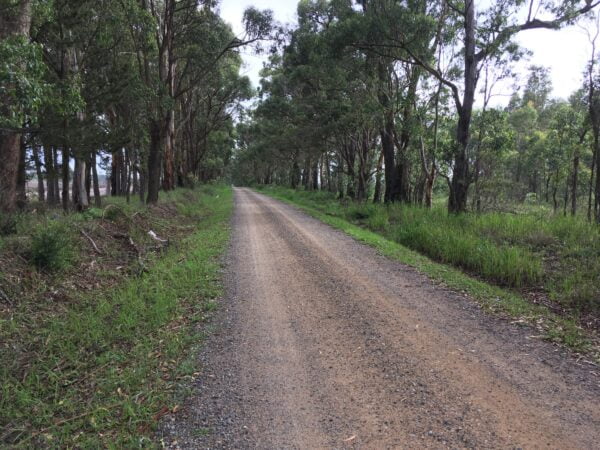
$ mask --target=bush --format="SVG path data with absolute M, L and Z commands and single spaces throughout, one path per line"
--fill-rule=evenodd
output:
M 16 233 L 17 229 L 17 223 L 14 216 L 10 215 L 0 214 L 0 236 L 5 236 Z
M 73 245 L 69 229 L 65 224 L 53 221 L 40 224 L 35 228 L 32 236 L 30 252 L 30 261 L 39 269 L 53 271 L 57 271 L 68 267 L 73 261 L 74 256 Z

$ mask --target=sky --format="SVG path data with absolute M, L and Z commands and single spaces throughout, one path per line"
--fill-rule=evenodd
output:
M 590 56 L 591 47 L 585 32 L 579 26 L 572 26 L 559 31 L 545 30 L 530 30 L 520 33 L 517 38 L 519 43 L 534 54 L 526 61 L 520 62 L 516 69 L 524 77 L 527 71 L 527 67 L 534 64 L 550 68 L 555 97 L 566 98 L 581 85 L 583 72 Z M 296 23 L 296 6 L 299 0 L 221 0 L 220 12 L 224 20 L 230 23 L 235 33 L 243 35 L 242 15 L 245 8 L 252 5 L 260 9 L 272 9 L 276 20 L 283 23 Z M 243 71 L 252 81 L 256 87 L 260 78 L 259 73 L 267 57 L 254 55 L 250 49 L 241 51 L 245 62 Z M 510 86 L 502 86 L 497 93 L 496 102 L 506 103 L 512 90 Z

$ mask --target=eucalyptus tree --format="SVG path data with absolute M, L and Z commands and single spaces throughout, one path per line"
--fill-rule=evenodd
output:
M 20 158 L 23 151 L 23 129 L 28 118 L 39 104 L 41 95 L 39 83 L 42 71 L 39 47 L 31 44 L 29 38 L 32 14 L 32 0 L 1 0 L 0 5 L 0 59 L 2 63 L 0 67 L 0 143 L 0 212 L 11 213 L 17 208 L 17 182 Z
M 406 60 L 420 67 L 441 82 L 451 93 L 458 118 L 457 122 L 448 207 L 450 212 L 466 212 L 469 187 L 472 181 L 471 138 L 471 125 L 477 89 L 482 69 L 488 63 L 494 64 L 508 55 L 520 56 L 514 37 L 521 32 L 534 29 L 556 29 L 573 22 L 580 16 L 589 12 L 600 4 L 596 1 L 557 1 L 543 2 L 536 6 L 536 1 L 505 0 L 493 2 L 479 11 L 475 0 L 457 2 L 441 0 L 447 7 L 438 10 L 448 15 L 426 16 L 411 6 L 412 2 L 404 3 L 386 0 L 363 0 L 361 4 L 381 5 L 380 23 L 389 25 L 381 28 L 387 32 L 385 43 L 374 42 L 372 48 L 401 49 L 406 55 Z M 444 21 L 452 32 L 453 43 L 451 50 L 453 60 L 461 62 L 461 72 L 454 70 L 447 73 L 442 72 L 430 48 L 413 36 L 426 35 L 430 32 L 433 23 Z M 519 13 L 526 6 L 525 20 L 519 21 Z M 396 17 L 392 24 L 388 19 L 392 17 Z M 363 45 L 369 46 L 368 40 L 364 40 Z M 388 13 L 395 10 L 395 15 Z
M 214 10 L 217 3 L 213 0 L 141 0 L 142 7 L 150 13 L 156 25 L 154 48 L 145 48 L 140 69 L 149 88 L 155 89 L 156 94 L 152 115 L 149 121 L 149 132 L 150 140 L 148 158 L 148 203 L 157 202 L 162 170 L 163 178 L 162 185 L 164 189 L 172 189 L 175 185 L 175 138 L 176 134 L 175 111 L 177 100 L 203 81 L 219 62 L 224 57 L 237 49 L 257 42 L 265 38 L 272 30 L 272 13 L 268 11 L 261 12 L 254 8 L 247 9 L 243 15 L 247 34 L 241 39 L 234 35 L 223 23 Z M 203 48 L 206 58 L 199 65 L 196 60 L 198 48 L 202 48 L 204 43 L 199 40 L 201 36 L 207 39 L 208 45 Z M 157 74 L 151 74 L 155 62 Z

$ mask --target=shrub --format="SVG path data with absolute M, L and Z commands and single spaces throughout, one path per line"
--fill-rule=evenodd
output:
M 57 271 L 68 267 L 72 262 L 74 257 L 73 246 L 70 231 L 65 224 L 53 221 L 37 224 L 32 236 L 30 252 L 30 261 L 39 269 L 53 271 Z
M 17 223 L 15 217 L 12 215 L 0 214 L 0 236 L 5 236 L 16 233 L 17 229 Z

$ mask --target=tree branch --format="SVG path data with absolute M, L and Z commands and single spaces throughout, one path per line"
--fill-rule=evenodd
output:
M 586 5 L 574 11 L 567 12 L 563 15 L 552 20 L 544 20 L 528 17 L 527 21 L 521 24 L 509 26 L 500 31 L 496 37 L 486 46 L 476 54 L 476 61 L 479 62 L 487 57 L 500 47 L 503 43 L 508 41 L 514 35 L 522 31 L 533 29 L 559 29 L 563 24 L 580 16 L 592 10 L 600 4 L 600 0 L 594 1 L 590 0 L 586 0 Z

